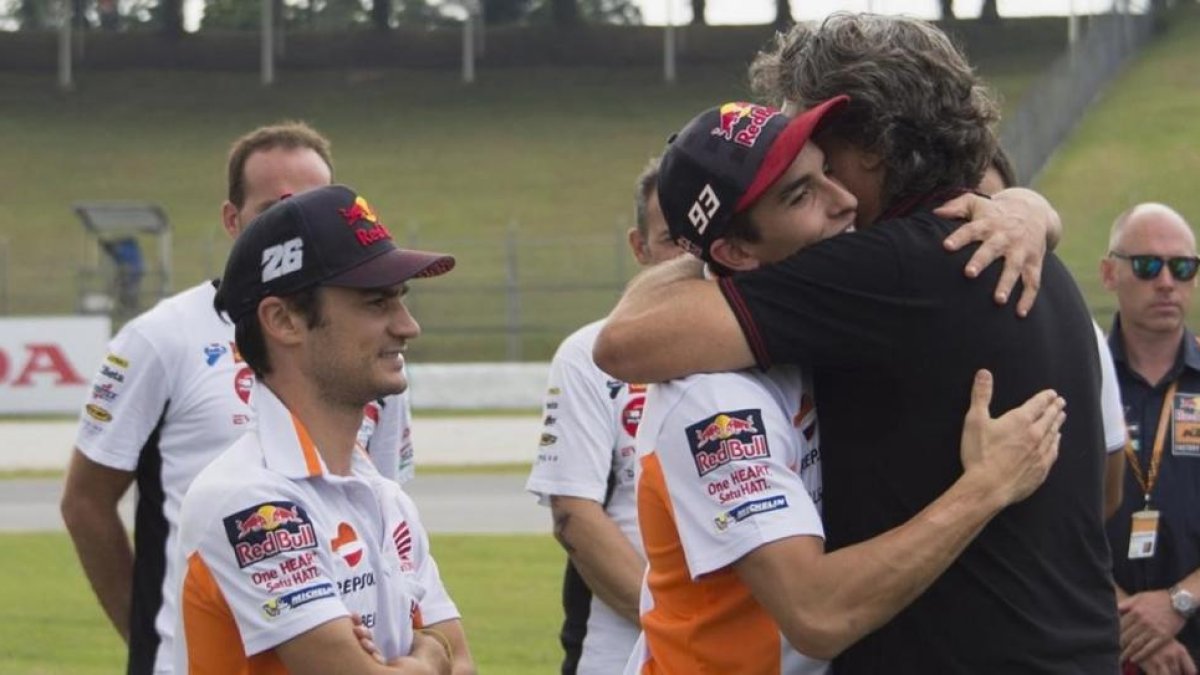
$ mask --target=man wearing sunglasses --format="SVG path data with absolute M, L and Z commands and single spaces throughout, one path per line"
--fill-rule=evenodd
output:
M 1109 338 L 1130 432 L 1123 504 L 1107 525 L 1122 622 L 1122 659 L 1148 673 L 1196 673 L 1200 652 L 1200 628 L 1194 618 L 1200 594 L 1200 501 L 1200 345 L 1185 323 L 1200 264 L 1193 232 L 1182 216 L 1167 206 L 1152 203 L 1135 206 L 1118 217 L 1111 231 L 1108 255 L 1099 263 L 1103 285 L 1117 296 L 1118 312 Z

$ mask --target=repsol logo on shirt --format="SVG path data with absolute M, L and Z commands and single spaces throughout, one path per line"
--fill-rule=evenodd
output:
M 344 579 L 338 581 L 338 590 L 340 595 L 344 596 L 358 592 L 375 585 L 375 578 L 373 572 L 368 572 Z

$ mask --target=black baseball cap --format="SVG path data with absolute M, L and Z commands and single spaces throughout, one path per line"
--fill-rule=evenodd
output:
M 456 259 L 444 254 L 397 248 L 386 228 L 365 199 L 350 188 L 342 185 L 331 185 L 284 198 L 255 218 L 238 237 L 233 245 L 215 301 L 216 309 L 227 312 L 234 322 L 256 310 L 262 299 L 271 296 L 287 296 L 317 285 L 357 288 L 380 288 L 397 285 L 409 279 L 438 276 L 452 270 Z
M 659 200 L 672 238 L 687 250 L 711 263 L 710 245 L 725 235 L 733 215 L 749 208 L 790 166 L 827 114 L 843 106 L 850 98 L 842 95 L 823 102 L 794 117 L 788 117 L 778 109 L 744 102 L 731 102 L 702 112 L 671 138 L 662 158 L 657 187 Z

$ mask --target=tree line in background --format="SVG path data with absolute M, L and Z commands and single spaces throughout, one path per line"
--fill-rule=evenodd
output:
M 635 25 L 643 22 L 640 10 L 633 0 L 425 0 L 272 0 L 275 4 L 275 15 L 284 27 L 337 29 L 351 27 L 372 27 L 379 30 L 388 30 L 402 25 L 429 28 L 459 24 L 467 3 L 480 2 L 485 25 L 548 24 L 567 26 L 583 23 L 601 23 Z M 66 0 L 73 9 L 77 27 L 116 30 L 132 28 L 157 30 L 167 35 L 180 36 L 184 31 L 184 0 Z M 255 0 L 204 0 L 204 14 L 200 29 L 256 29 L 261 21 L 261 3 Z M 18 29 L 45 29 L 55 26 L 59 0 L 0 0 L 0 12 L 14 21 Z M 792 0 L 775 0 L 774 24 L 781 29 L 792 22 Z M 690 0 L 693 25 L 704 25 L 708 0 Z M 997 0 L 983 0 L 980 17 L 984 22 L 999 21 Z M 939 0 L 943 19 L 955 19 L 954 0 Z

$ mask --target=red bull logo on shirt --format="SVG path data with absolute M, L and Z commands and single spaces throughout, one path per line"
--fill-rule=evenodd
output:
M 764 427 L 761 421 L 761 411 L 756 409 L 721 412 L 686 428 L 688 440 L 699 475 L 703 476 L 720 467 L 735 461 L 754 460 L 770 456 Z
M 725 140 L 735 142 L 748 148 L 752 148 L 755 144 L 764 127 L 770 119 L 782 113 L 773 109 L 744 102 L 731 102 L 721 106 L 719 110 L 718 126 L 711 131 L 711 135 L 722 136 Z M 749 123 L 739 129 L 744 119 Z
M 243 568 L 281 553 L 317 547 L 317 540 L 312 523 L 302 508 L 291 502 L 268 502 L 236 513 L 223 519 L 227 537 L 233 547 L 239 566 Z

